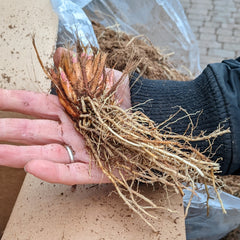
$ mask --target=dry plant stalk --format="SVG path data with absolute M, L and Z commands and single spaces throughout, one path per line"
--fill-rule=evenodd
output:
M 56 87 L 58 95 L 60 101 L 75 124 L 76 129 L 85 139 L 88 151 L 95 163 L 111 181 L 115 187 L 117 192 L 124 202 L 150 226 L 155 232 L 156 230 L 148 218 L 158 220 L 157 214 L 153 211 L 162 208 L 146 196 L 142 195 L 139 187 L 139 183 L 156 184 L 162 184 L 174 188 L 177 193 L 183 194 L 184 183 L 191 184 L 194 193 L 195 183 L 199 177 L 203 178 L 206 182 L 211 182 L 214 186 L 218 183 L 214 173 L 219 172 L 219 164 L 210 160 L 196 149 L 191 146 L 190 142 L 194 141 L 209 140 L 229 131 L 227 130 L 219 129 L 207 136 L 201 135 L 196 137 L 184 135 L 179 135 L 168 132 L 162 129 L 141 112 L 132 109 L 126 110 L 121 109 L 115 95 L 116 90 L 123 78 L 123 77 L 116 83 L 109 87 L 110 75 L 105 72 L 105 63 L 107 55 L 100 51 L 93 51 L 93 56 L 89 57 L 86 53 L 86 48 L 82 46 L 78 40 L 76 44 L 77 53 L 72 55 L 70 52 L 65 52 L 60 61 L 59 67 L 56 72 L 52 69 L 48 70 L 44 67 L 37 52 L 35 44 L 33 39 L 33 43 L 40 62 L 46 74 L 52 81 Z M 123 76 L 129 73 L 131 66 L 124 72 Z

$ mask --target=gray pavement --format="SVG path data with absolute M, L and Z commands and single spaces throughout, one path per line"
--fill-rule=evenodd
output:
M 218 62 L 224 59 L 234 58 L 240 55 L 240 0 L 180 0 L 189 21 L 189 23 L 198 41 L 200 53 L 200 59 L 201 67 L 203 68 L 209 63 Z

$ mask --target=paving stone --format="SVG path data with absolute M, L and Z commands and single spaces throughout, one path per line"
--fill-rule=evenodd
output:
M 232 35 L 233 33 L 233 29 L 229 28 L 218 28 L 216 32 L 217 35 Z
M 194 0 L 189 2 L 192 2 L 193 5 L 194 3 L 197 4 L 195 3 L 200 4 L 206 4 L 207 5 L 212 4 L 212 1 L 207 0 L 203 0 L 199 1 Z
M 229 18 L 228 21 L 228 23 L 232 24 L 236 23 L 235 20 L 236 19 Z
M 236 24 L 240 24 L 240 17 L 236 17 L 238 18 L 235 18 L 235 22 Z
M 205 67 L 207 63 L 219 62 L 224 59 L 232 58 L 236 57 L 240 55 L 240 0 L 194 0 L 180 0 L 183 6 L 190 25 L 195 35 L 198 42 L 199 47 L 201 67 Z
M 200 56 L 200 65 L 203 70 L 208 64 L 213 63 L 221 62 L 223 59 L 222 57 L 204 56 Z
M 239 11 L 238 13 L 235 9 L 235 12 L 232 13 L 232 18 L 240 17 L 239 16 Z
M 223 48 L 227 50 L 238 51 L 240 50 L 240 44 L 238 43 L 224 43 L 223 46 Z
M 197 40 L 198 38 L 199 40 L 199 28 L 201 27 L 197 26 L 191 26 L 191 28 L 194 34 L 197 35 L 198 33 L 198 36 L 195 36 Z
M 193 33 L 196 39 L 199 39 L 200 35 L 201 34 L 197 31 L 195 32 L 194 30 Z
M 190 3 L 190 0 L 182 0 L 180 1 L 183 6 L 184 7 L 186 3 Z
M 205 9 L 192 8 L 188 10 L 189 15 L 190 14 L 203 15 L 205 16 L 202 17 L 207 17 L 205 15 L 207 15 L 209 10 L 205 8 Z
M 203 48 L 205 47 L 201 47 L 199 51 L 201 57 L 202 56 L 206 56 L 208 51 L 208 48 L 207 47 Z
M 206 27 L 219 27 L 223 24 L 222 23 L 209 21 L 204 21 L 204 22 L 203 26 Z
M 240 37 L 240 29 L 233 29 L 233 36 Z
M 213 7 L 213 6 L 199 5 L 193 5 L 189 8 L 194 9 L 198 9 L 199 10 L 203 9 L 208 11 L 212 11 Z
M 190 26 L 202 26 L 203 22 L 198 20 L 193 19 L 195 20 L 191 19 L 189 22 Z
M 215 34 L 217 28 L 213 27 L 207 27 L 201 26 L 199 30 L 200 33 L 209 34 L 210 33 L 211 34 Z
M 206 15 L 199 14 L 195 14 L 189 13 L 188 18 L 190 19 L 197 20 L 202 22 L 205 21 L 209 21 L 210 20 L 210 16 Z
M 240 50 L 239 50 L 235 52 L 235 58 L 240 57 Z
M 236 37 L 235 36 L 226 34 L 227 35 L 218 35 L 217 37 L 217 41 L 220 42 L 224 43 L 226 42 L 231 43 L 235 43 L 239 42 L 239 39 Z
M 211 1 L 201 1 L 195 0 L 193 1 L 192 2 L 192 6 L 200 6 L 202 8 L 208 8 L 208 7 L 213 5 L 213 2 Z
M 230 7 L 234 7 L 235 5 L 233 1 L 229 0 L 222 1 L 216 0 L 212 2 L 214 3 L 213 4 L 216 6 L 222 7 L 223 8 Z
M 200 48 L 204 47 L 203 48 L 207 47 L 210 48 L 221 49 L 223 44 L 216 41 L 212 41 L 203 40 L 199 41 L 199 46 Z
M 219 49 L 211 48 L 210 50 L 209 48 L 208 55 L 209 56 L 220 57 L 227 58 L 231 58 L 235 56 L 235 51 L 228 50 L 224 49 Z
M 222 6 L 217 6 L 215 5 L 213 9 L 216 13 L 217 12 L 226 10 L 225 7 L 224 10 Z M 230 12 L 237 12 L 237 9 L 234 5 L 233 7 L 227 6 L 227 11 Z
M 211 21 L 215 22 L 228 23 L 230 22 L 230 18 L 225 16 L 214 15 L 214 17 L 213 15 Z
M 209 34 L 211 33 L 206 34 L 204 33 L 200 33 L 200 40 L 204 40 L 207 41 L 205 40 L 210 41 L 217 41 L 217 37 L 216 34 Z
M 240 30 L 240 25 L 238 24 L 233 24 L 225 23 L 221 23 L 221 28 L 227 28 L 236 29 Z

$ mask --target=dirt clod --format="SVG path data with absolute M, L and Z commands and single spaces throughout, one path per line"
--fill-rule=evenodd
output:
M 2 73 L 1 75 L 3 79 L 7 81 L 7 83 L 10 83 L 11 79 L 12 78 L 5 73 Z

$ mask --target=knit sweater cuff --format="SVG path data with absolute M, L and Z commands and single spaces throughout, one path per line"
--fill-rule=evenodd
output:
M 190 114 L 193 123 L 197 125 L 192 134 L 197 135 L 204 131 L 205 135 L 210 133 L 217 129 L 220 123 L 224 124 L 225 129 L 230 126 L 228 112 L 225 105 L 223 93 L 220 90 L 218 84 L 211 68 L 207 67 L 199 77 L 192 81 L 188 81 L 184 82 L 180 81 L 160 80 L 150 80 L 142 78 L 135 82 L 136 76 L 134 74 L 130 81 L 131 87 L 131 96 L 132 106 L 137 105 L 147 116 L 158 124 L 162 123 L 172 115 L 176 113 L 180 108 L 185 110 L 180 112 L 169 121 L 173 124 L 166 122 L 162 125 L 174 132 L 180 134 L 184 134 L 189 127 L 191 127 L 191 123 L 186 113 Z M 226 134 L 219 137 L 215 140 L 210 152 L 206 152 L 212 160 L 217 160 L 218 158 L 222 158 L 221 165 L 222 174 L 228 174 L 232 157 L 231 148 L 231 134 Z M 203 152 L 209 147 L 209 141 L 203 141 L 201 142 L 193 143 L 193 145 Z

